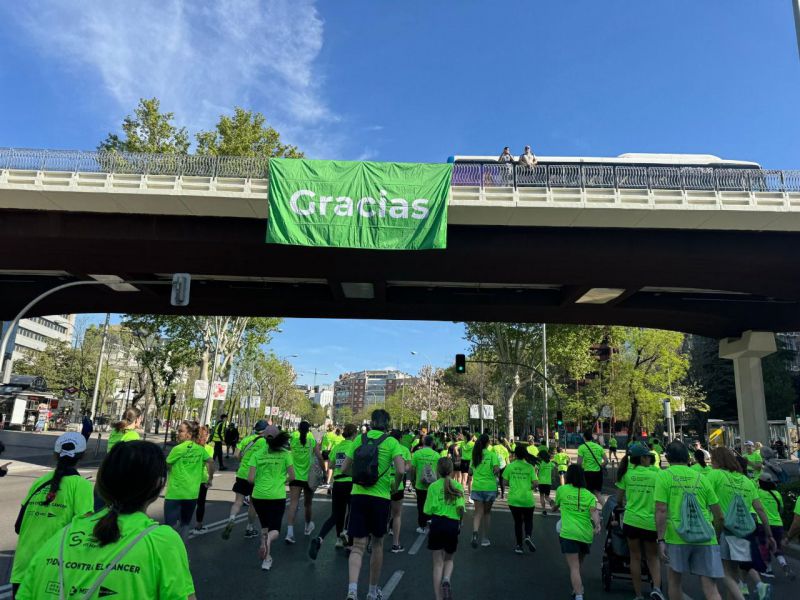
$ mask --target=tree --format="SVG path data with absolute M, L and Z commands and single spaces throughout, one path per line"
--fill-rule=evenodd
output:
M 239 107 L 235 107 L 233 116 L 222 115 L 219 120 L 214 130 L 204 131 L 196 134 L 197 144 L 197 153 L 201 155 L 228 156 L 248 156 L 302 158 L 303 154 L 294 146 L 283 144 L 277 131 L 270 126 L 266 125 L 266 119 L 263 114 Z
M 174 113 L 170 112 L 162 113 L 160 109 L 160 101 L 156 98 L 145 99 L 141 98 L 133 114 L 125 117 L 122 125 L 123 137 L 111 132 L 104 141 L 99 144 L 98 149 L 110 151 L 167 154 L 187 154 L 190 145 L 189 136 L 186 129 L 176 127 L 173 123 Z
M 48 343 L 45 351 L 26 354 L 23 358 L 14 363 L 14 374 L 39 376 L 44 378 L 50 391 L 60 394 L 65 388 L 79 385 L 79 379 L 76 361 L 79 351 L 73 348 L 64 340 L 55 340 Z

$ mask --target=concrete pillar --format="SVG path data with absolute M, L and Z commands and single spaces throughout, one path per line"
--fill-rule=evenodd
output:
M 719 341 L 719 358 L 733 360 L 739 425 L 739 434 L 743 443 L 747 440 L 757 441 L 769 446 L 769 431 L 766 408 L 761 359 L 777 351 L 774 333 L 770 332 L 745 331 L 740 338 L 727 338 Z

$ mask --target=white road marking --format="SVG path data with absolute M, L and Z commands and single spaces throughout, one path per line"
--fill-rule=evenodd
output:
M 415 555 L 420 549 L 426 537 L 426 533 L 420 533 L 409 551 L 409 555 Z
M 390 578 L 382 588 L 382 596 L 384 600 L 388 600 L 395 589 L 399 583 L 404 574 L 404 571 L 400 570 L 394 572 Z

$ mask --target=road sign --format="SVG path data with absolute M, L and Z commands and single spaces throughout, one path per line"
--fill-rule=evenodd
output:
M 228 386 L 228 382 L 220 381 L 215 381 L 212 385 L 211 397 L 213 401 L 225 400 L 226 398 Z
M 193 390 L 193 399 L 206 399 L 208 394 L 208 381 L 204 380 L 195 380 Z
M 493 405 L 487 404 L 483 404 L 483 420 L 494 420 L 494 409 Z M 480 419 L 480 405 L 475 404 L 470 406 L 470 419 Z
M 249 397 L 244 397 L 240 399 L 240 407 L 245 409 L 250 408 L 260 408 L 261 402 L 261 396 L 251 396 Z

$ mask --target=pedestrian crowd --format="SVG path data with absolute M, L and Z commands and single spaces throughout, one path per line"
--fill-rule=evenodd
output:
M 390 537 L 390 553 L 405 552 L 400 535 L 404 492 L 414 492 L 417 507 L 416 532 L 425 535 L 431 552 L 433 595 L 438 600 L 452 600 L 459 587 L 453 568 L 468 505 L 473 509 L 469 543 L 476 552 L 492 547 L 492 509 L 498 497 L 506 499 L 513 521 L 514 554 L 534 553 L 533 510 L 557 513 L 556 533 L 568 571 L 573 600 L 583 600 L 582 567 L 595 537 L 606 531 L 603 564 L 611 577 L 623 564 L 638 600 L 644 598 L 643 580 L 650 581 L 650 600 L 666 600 L 660 575 L 665 564 L 669 599 L 683 599 L 684 578 L 698 575 L 706 599 L 718 600 L 721 587 L 729 598 L 769 600 L 772 561 L 793 577 L 782 551 L 790 539 L 800 536 L 800 502 L 789 532 L 782 528 L 783 499 L 777 489 L 782 470 L 771 450 L 746 443 L 742 456 L 725 447 L 705 451 L 698 442 L 692 451 L 679 440 L 663 444 L 631 441 L 620 461 L 615 437 L 607 450 L 586 431 L 574 462 L 563 445 L 510 440 L 467 431 L 391 431 L 389 412 L 374 410 L 369 426 L 329 426 L 318 441 L 305 421 L 289 433 L 261 419 L 245 437 L 233 436 L 225 414 L 210 429 L 190 420 L 179 423 L 176 443 L 167 454 L 157 445 L 137 439 L 142 413 L 130 408 L 114 427 L 95 487 L 76 471 L 86 449 L 85 436 L 67 432 L 54 443 L 55 469 L 36 480 L 23 500 L 15 527 L 19 537 L 11 578 L 16 599 L 50 598 L 195 598 L 184 541 L 209 532 L 203 524 L 206 494 L 218 470 L 224 470 L 222 445 L 231 446 L 238 465 L 232 490 L 234 495 L 221 539 L 230 540 L 242 509 L 248 510 L 244 537 L 256 540 L 260 569 L 270 572 L 276 565 L 276 544 L 285 525 L 284 544 L 297 544 L 294 524 L 303 498 L 303 530 L 311 560 L 316 560 L 330 531 L 335 531 L 335 549 L 348 554 L 347 600 L 359 599 L 358 580 L 366 556 L 369 564 L 367 600 L 380 600 L 384 537 Z M 320 486 L 331 496 L 330 514 L 318 530 L 314 523 L 312 498 Z M 609 459 L 618 460 L 614 494 L 602 495 Z M 145 512 L 164 490 L 164 524 L 157 523 Z

